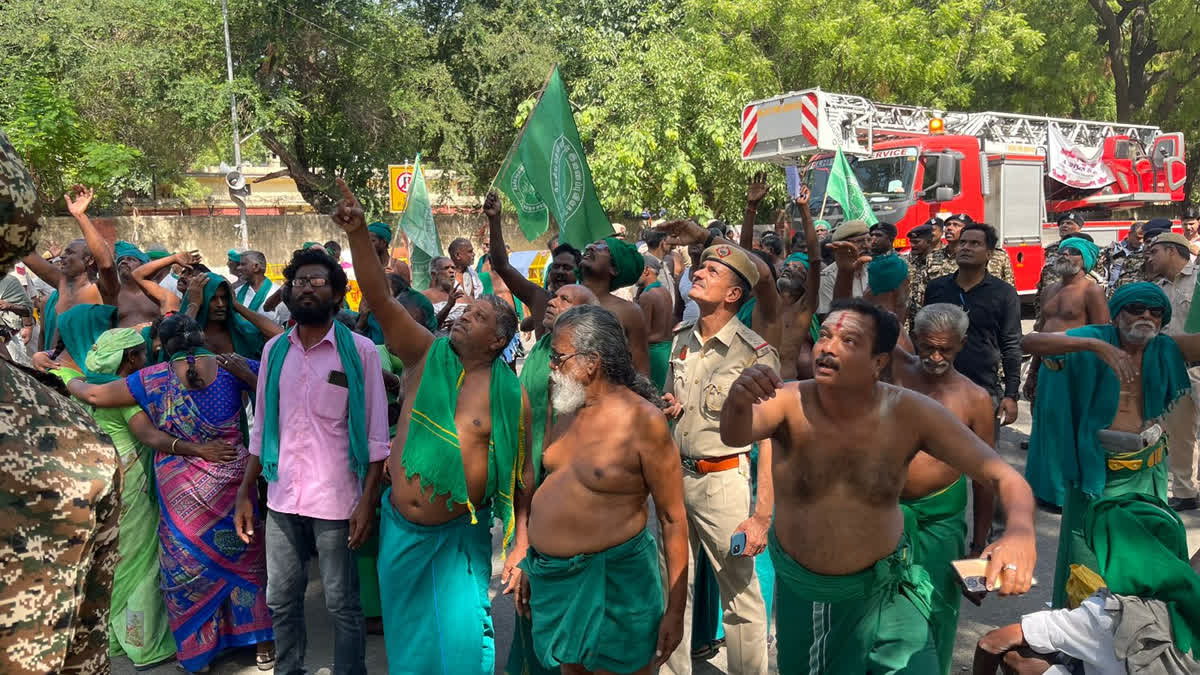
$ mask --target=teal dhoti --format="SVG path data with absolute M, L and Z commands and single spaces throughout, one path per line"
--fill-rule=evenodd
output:
M 425 526 L 409 522 L 397 512 L 390 501 L 390 489 L 383 494 L 378 572 L 381 596 L 385 599 L 383 614 L 389 674 L 491 675 L 494 671 L 495 649 L 488 591 L 491 573 L 491 514 L 489 508 L 476 508 L 478 523 L 472 526 L 470 513 L 438 526 Z
M 773 528 L 769 534 L 769 548 L 776 574 L 776 600 L 779 672 L 791 675 L 899 674 L 928 675 L 938 672 L 938 661 L 929 623 L 932 588 L 924 569 L 912 563 L 912 550 L 904 535 L 894 553 L 857 573 L 836 576 L 817 574 L 803 567 L 781 548 Z

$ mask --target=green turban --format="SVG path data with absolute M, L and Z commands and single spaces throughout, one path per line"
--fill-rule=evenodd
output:
M 616 274 L 610 285 L 610 290 L 614 290 L 632 285 L 639 279 L 644 269 L 645 262 L 643 256 L 638 250 L 636 246 L 616 237 L 606 237 L 604 241 L 608 247 Z
M 814 229 L 818 227 L 823 225 L 828 231 L 833 229 L 829 221 L 823 219 L 819 219 L 814 222 Z
M 1148 282 L 1138 282 L 1123 286 L 1117 290 L 1110 299 L 1108 304 L 1111 316 L 1116 317 L 1119 312 L 1129 304 L 1143 304 L 1149 307 L 1161 307 L 1164 311 L 1161 325 L 1165 326 L 1170 323 L 1172 315 L 1172 309 L 1168 298 L 1158 285 Z
M 106 331 L 100 335 L 88 351 L 85 361 L 86 368 L 94 374 L 115 375 L 123 359 L 126 350 L 133 347 L 145 347 L 145 342 L 141 333 L 132 328 L 114 328 Z
M 236 249 L 228 249 L 227 256 L 228 260 L 232 261 L 236 263 L 240 263 L 242 254 Z M 308 248 L 308 244 L 306 242 L 305 248 Z
M 120 240 L 115 243 L 115 257 L 118 261 L 123 258 L 130 257 L 137 259 L 140 263 L 144 264 L 150 261 L 150 258 L 136 246 L 123 240 Z
M 894 253 L 875 257 L 867 266 L 868 284 L 872 294 L 878 295 L 897 289 L 908 276 L 909 270 L 908 264 L 898 255 Z
M 803 252 L 795 252 L 788 256 L 785 260 L 784 264 L 786 265 L 795 262 L 801 262 L 806 268 L 810 268 L 810 260 L 808 255 Z
M 321 243 L 313 241 L 308 241 L 303 243 L 302 250 L 305 250 L 316 247 L 320 247 L 323 248 L 323 245 Z
M 1075 249 L 1081 254 L 1083 261 L 1084 271 L 1089 272 L 1093 269 L 1097 261 L 1099 254 L 1099 249 L 1095 244 L 1080 237 L 1071 237 L 1062 241 L 1059 246 L 1059 250 L 1070 249 Z
M 377 221 L 369 224 L 367 228 L 369 232 L 374 234 L 386 242 L 391 243 L 393 234 L 391 227 L 382 222 Z
M 173 254 L 165 250 L 159 249 L 154 249 L 146 251 L 147 257 L 151 260 L 158 260 L 172 255 Z
M 1087 545 L 1096 553 L 1100 573 L 1110 593 L 1156 599 L 1166 604 L 1171 620 L 1172 639 L 1179 651 L 1197 656 L 1200 652 L 1196 631 L 1200 624 L 1200 578 L 1189 565 L 1186 530 L 1179 516 L 1158 498 L 1148 495 L 1132 493 L 1098 499 L 1091 504 L 1084 517 L 1084 532 Z

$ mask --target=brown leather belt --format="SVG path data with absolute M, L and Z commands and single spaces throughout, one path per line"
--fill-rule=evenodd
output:
M 694 458 L 682 456 L 681 460 L 683 467 L 695 473 L 704 474 L 736 469 L 740 467 L 740 459 L 744 453 L 740 453 L 716 458 Z

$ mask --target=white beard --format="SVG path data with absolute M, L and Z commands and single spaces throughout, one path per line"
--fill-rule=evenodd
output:
M 551 370 L 550 379 L 553 386 L 551 400 L 552 407 L 555 413 L 562 415 L 574 413 L 586 403 L 586 393 L 583 384 L 557 370 Z

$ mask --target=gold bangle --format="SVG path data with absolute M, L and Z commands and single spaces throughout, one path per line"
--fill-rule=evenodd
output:
M 171 449 L 171 454 L 176 454 L 176 447 L 177 443 L 181 440 L 179 438 L 175 438 L 172 444 Z

